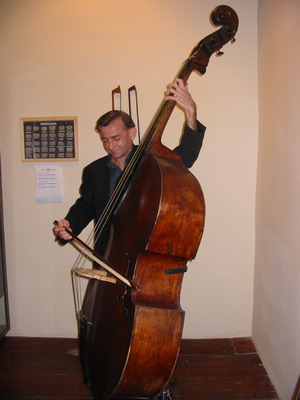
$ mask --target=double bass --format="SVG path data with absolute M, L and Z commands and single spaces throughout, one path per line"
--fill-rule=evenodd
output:
M 96 237 L 104 229 L 109 230 L 109 238 L 105 254 L 101 257 L 90 250 L 90 257 L 101 265 L 98 272 L 100 279 L 93 277 L 88 281 L 83 301 L 78 311 L 80 354 L 85 379 L 95 397 L 99 399 L 146 399 L 159 398 L 166 389 L 176 363 L 183 331 L 184 313 L 180 305 L 180 294 L 183 276 L 187 269 L 187 262 L 195 258 L 203 233 L 205 217 L 205 202 L 200 183 L 183 164 L 179 156 L 161 143 L 162 134 L 175 105 L 175 101 L 169 100 L 162 102 L 131 161 L 124 171 L 96 229 Z M 238 27 L 238 17 L 234 10 L 227 6 L 218 6 L 211 12 L 212 23 L 222 28 L 198 42 L 176 76 L 186 82 L 193 71 L 205 74 L 211 54 L 221 54 L 220 50 L 228 41 L 233 41 Z

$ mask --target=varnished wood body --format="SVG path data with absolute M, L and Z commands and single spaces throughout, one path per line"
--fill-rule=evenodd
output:
M 188 260 L 195 256 L 203 232 L 205 211 L 204 200 L 200 185 L 193 175 L 186 169 L 178 158 L 167 159 L 149 153 L 145 157 L 112 219 L 110 241 L 104 258 L 117 267 L 119 271 L 133 280 L 138 287 L 138 291 L 130 290 L 123 283 L 89 282 L 82 309 L 83 314 L 87 321 L 86 328 L 87 339 L 84 344 L 91 388 L 94 394 L 102 398 L 150 398 L 159 393 L 168 383 L 176 362 L 183 329 L 184 313 L 180 306 L 180 295 L 183 273 L 175 271 L 185 267 Z

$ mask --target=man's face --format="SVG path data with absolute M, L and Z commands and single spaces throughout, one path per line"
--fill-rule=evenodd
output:
M 126 158 L 130 152 L 132 148 L 132 143 L 135 137 L 136 133 L 136 128 L 129 128 L 125 127 L 121 118 L 118 118 L 113 121 L 106 127 L 101 127 L 100 132 L 100 137 L 102 141 L 104 148 L 107 152 L 111 154 L 113 162 L 119 165 L 124 163 Z

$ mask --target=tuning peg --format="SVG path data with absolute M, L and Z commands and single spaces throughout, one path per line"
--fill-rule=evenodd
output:
M 216 52 L 216 56 L 220 56 L 224 54 L 225 53 L 219 50 Z

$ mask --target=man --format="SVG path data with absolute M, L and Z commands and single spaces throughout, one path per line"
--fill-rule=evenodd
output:
M 93 162 L 84 168 L 80 190 L 81 195 L 70 209 L 65 218 L 60 220 L 52 230 L 61 244 L 73 238 L 65 231 L 65 227 L 71 230 L 76 236 L 93 220 L 97 223 L 111 195 L 122 172 L 125 168 L 137 147 L 133 144 L 136 134 L 136 128 L 130 116 L 120 111 L 110 111 L 98 119 L 96 127 L 104 148 L 108 155 Z M 167 87 L 165 100 L 174 100 L 185 111 L 186 124 L 181 142 L 174 150 L 181 158 L 186 167 L 190 168 L 198 157 L 202 144 L 205 128 L 197 119 L 197 107 L 188 90 L 188 84 L 177 78 Z M 108 238 L 108 231 L 102 233 L 95 243 L 95 251 L 103 256 Z

